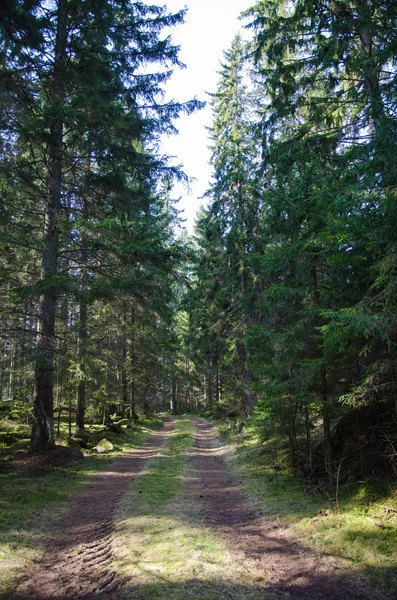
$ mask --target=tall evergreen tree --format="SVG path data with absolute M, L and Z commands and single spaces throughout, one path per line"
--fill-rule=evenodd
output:
M 221 357 L 225 358 L 227 346 L 229 353 L 230 371 L 225 377 L 225 388 L 237 389 L 244 400 L 244 410 L 249 413 L 253 405 L 253 393 L 248 370 L 248 348 L 246 342 L 247 327 L 249 322 L 254 278 L 250 256 L 256 249 L 259 205 L 256 184 L 256 149 L 253 143 L 249 96 L 247 89 L 248 76 L 245 45 L 240 36 L 236 36 L 222 66 L 217 90 L 212 97 L 213 124 L 210 130 L 213 172 L 213 181 L 207 194 L 210 204 L 198 226 L 202 255 L 199 271 L 205 270 L 206 275 L 197 286 L 197 291 L 205 296 L 200 301 L 202 314 L 198 313 L 195 318 L 199 318 L 202 332 L 202 348 L 208 404 L 212 404 L 214 397 L 219 398 L 219 373 L 221 369 Z
M 332 482 L 332 454 L 328 408 L 330 395 L 341 391 L 332 379 L 338 342 L 346 347 L 345 361 L 351 360 L 351 351 L 359 339 L 381 330 L 378 304 L 370 326 L 371 303 L 363 300 L 373 295 L 377 260 L 383 261 L 395 245 L 392 234 L 387 244 L 381 233 L 389 229 L 390 186 L 395 177 L 395 168 L 387 163 L 394 154 L 395 104 L 392 91 L 396 79 L 388 67 L 395 59 L 394 45 L 386 31 L 394 26 L 394 16 L 390 3 L 344 2 L 302 2 L 259 2 L 248 12 L 255 32 L 254 49 L 267 93 L 267 102 L 262 112 L 261 133 L 267 191 L 264 197 L 268 241 L 278 240 L 274 250 L 280 261 L 278 268 L 282 278 L 273 280 L 279 291 L 291 280 L 295 297 L 301 296 L 302 307 L 312 305 L 311 323 L 315 328 L 315 356 L 306 350 L 303 355 L 297 337 L 291 346 L 302 365 L 319 365 L 318 377 L 322 387 L 317 391 L 323 399 L 327 468 Z M 296 327 L 304 314 L 298 305 L 291 324 Z M 376 242 L 368 227 L 368 216 L 376 225 Z M 299 274 L 307 264 L 307 292 Z M 335 333 L 343 321 L 346 335 Z M 377 340 L 383 344 L 387 334 L 385 330 Z M 361 239 L 370 242 L 363 244 L 357 237 L 359 226 Z M 312 287 L 312 300 L 306 295 Z M 389 310 L 385 321 L 392 316 Z
M 106 252 L 97 247 L 88 255 L 90 249 L 75 239 L 76 226 L 110 218 L 124 218 L 133 211 L 134 218 L 150 210 L 151 202 L 147 197 L 144 182 L 163 175 L 167 165 L 161 157 L 152 152 L 161 133 L 173 130 L 172 120 L 182 111 L 193 111 L 199 103 L 161 105 L 162 86 L 170 76 L 170 67 L 178 64 L 177 49 L 163 32 L 167 28 L 183 20 L 183 11 L 171 16 L 165 8 L 114 0 L 74 3 L 69 0 L 59 0 L 53 3 L 23 3 L 5 7 L 1 60 L 8 91 L 4 98 L 5 109 L 16 117 L 9 122 L 3 121 L 4 136 L 9 146 L 5 159 L 12 162 L 14 178 L 19 173 L 21 196 L 26 195 L 26 189 L 30 184 L 39 212 L 43 211 L 44 229 L 40 244 L 42 256 L 41 277 L 35 288 L 41 295 L 38 311 L 35 388 L 35 412 L 31 449 L 35 450 L 54 447 L 53 414 L 53 395 L 56 309 L 60 290 L 75 274 L 70 264 L 79 257 L 93 266 L 98 257 L 104 257 Z M 69 267 L 64 273 L 60 272 L 60 252 L 69 253 Z M 75 217 L 83 211 L 89 197 L 90 211 L 85 221 Z M 145 73 L 141 67 L 153 63 L 160 65 L 155 73 Z M 80 319 L 82 339 L 84 326 L 84 308 Z M 89 177 L 86 168 L 88 156 L 90 164 Z M 90 243 L 97 245 L 93 235 Z M 27 24 L 20 30 L 21 21 Z M 23 147 L 24 153 L 17 153 Z

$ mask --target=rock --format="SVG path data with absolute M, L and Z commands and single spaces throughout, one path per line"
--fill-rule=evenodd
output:
M 110 452 L 114 450 L 114 446 L 113 445 L 110 441 L 105 438 L 103 438 L 97 445 L 94 449 L 97 453 L 106 453 Z

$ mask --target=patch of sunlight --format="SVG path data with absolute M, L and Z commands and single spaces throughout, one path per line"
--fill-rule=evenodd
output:
M 266 600 L 264 574 L 256 571 L 256 566 L 234 548 L 229 547 L 223 538 L 204 524 L 197 511 L 198 507 L 189 496 L 188 489 L 191 476 L 187 459 L 191 454 L 193 427 L 191 420 L 179 419 L 173 433 L 162 449 L 161 455 L 150 460 L 145 470 L 131 486 L 131 490 L 120 508 L 113 541 L 113 549 L 118 572 L 128 580 L 120 592 L 122 598 L 129 600 L 138 596 L 150 600 L 185 600 L 191 598 L 202 598 L 206 600 Z
M 222 539 L 203 525 L 190 523 L 176 516 L 165 515 L 160 518 L 148 516 L 125 519 L 118 524 L 114 547 L 119 573 L 140 586 L 154 586 L 153 590 L 161 591 L 161 599 L 168 600 L 174 598 L 175 584 L 183 585 L 187 582 L 195 582 L 197 597 L 203 597 L 200 592 L 206 584 L 215 584 L 238 589 L 244 587 L 251 590 L 252 598 L 263 597 L 264 587 L 252 586 L 253 573 L 232 551 Z M 127 585 L 125 593 L 127 598 L 129 594 Z M 145 598 L 151 598 L 145 592 Z M 237 594 L 230 598 L 239 598 Z
M 304 532 L 308 535 L 310 540 L 323 550 L 348 560 L 354 565 L 362 566 L 364 564 L 379 568 L 382 564 L 389 563 L 397 564 L 397 536 L 396 519 L 391 519 L 385 523 L 376 513 L 365 515 L 352 512 L 338 514 L 330 512 L 326 517 L 316 517 L 312 519 L 304 519 L 295 528 L 300 532 Z
M 109 455 L 88 455 L 79 463 L 64 468 L 48 467 L 39 467 L 27 465 L 21 468 L 8 470 L 1 473 L 0 530 L 0 597 L 9 592 L 32 567 L 32 562 L 39 561 L 42 551 L 40 541 L 43 535 L 56 528 L 56 523 L 70 507 L 69 499 L 80 489 L 89 484 L 90 478 L 100 472 L 106 476 L 106 470 L 113 474 L 111 462 L 123 453 L 119 450 Z M 149 426 L 145 427 L 138 424 L 133 431 L 126 429 L 118 448 L 130 450 L 147 441 L 154 430 L 160 426 L 160 421 L 157 417 L 148 420 Z M 9 421 L 10 428 L 14 431 L 25 427 Z M 8 422 L 1 421 L 3 430 L 8 428 Z M 92 430 L 101 429 L 102 425 L 89 427 Z M 63 430 L 67 433 L 67 424 L 63 423 Z M 118 439 L 115 433 L 112 439 Z M 144 448 L 139 452 L 148 452 Z
M 0 582 L 0 595 L 7 591 L 11 582 L 15 582 L 16 578 L 16 573 L 20 573 L 25 567 L 38 557 L 38 552 L 32 548 L 24 547 L 14 544 L 2 543 L 0 551 L 0 571 L 1 575 Z

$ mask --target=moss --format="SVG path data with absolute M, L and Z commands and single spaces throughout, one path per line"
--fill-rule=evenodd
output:
M 111 452 L 115 449 L 114 448 L 113 444 L 107 439 L 106 438 L 102 438 L 94 449 L 97 453 L 106 453 Z
M 9 450 L 10 454 L 30 447 L 30 438 L 28 439 L 22 439 L 16 442 L 10 446 Z
M 67 444 L 69 447 L 76 448 L 87 448 L 87 441 L 82 438 L 78 438 L 70 437 L 67 440 Z

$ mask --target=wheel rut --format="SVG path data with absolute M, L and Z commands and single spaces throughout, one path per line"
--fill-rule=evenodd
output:
M 381 593 L 368 587 L 368 581 L 361 580 L 345 569 L 342 562 L 335 558 L 319 555 L 314 549 L 305 546 L 286 529 L 281 527 L 273 521 L 260 518 L 256 513 L 252 505 L 243 494 L 236 480 L 228 470 L 215 436 L 215 431 L 212 425 L 205 420 L 196 419 L 197 429 L 191 453 L 189 476 L 190 484 L 190 494 L 198 506 L 201 517 L 209 528 L 223 537 L 236 555 L 236 560 L 244 561 L 252 574 L 256 584 L 264 587 L 264 598 L 272 599 L 311 600 L 387 600 Z
M 95 475 L 79 494 L 73 499 L 70 509 L 58 524 L 55 530 L 43 540 L 44 556 L 24 577 L 23 581 L 7 599 L 11 600 L 97 600 L 114 599 L 127 580 L 119 577 L 113 566 L 112 535 L 114 528 L 114 516 L 119 503 L 133 480 L 145 467 L 148 460 L 154 457 L 163 444 L 174 427 L 174 420 L 168 419 L 161 430 L 154 433 L 146 443 L 117 460 L 104 472 Z

